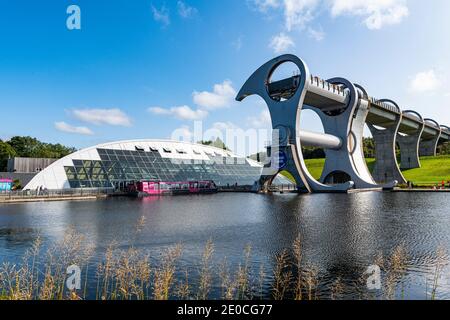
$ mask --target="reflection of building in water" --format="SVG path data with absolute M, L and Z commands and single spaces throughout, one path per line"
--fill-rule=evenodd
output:
M 234 186 L 253 186 L 260 177 L 262 169 L 262 165 L 250 159 L 239 157 L 230 151 L 208 146 L 181 142 L 158 140 L 137 140 L 108 143 L 81 150 L 53 163 L 37 175 L 24 187 L 31 190 L 41 187 L 50 189 L 105 188 L 119 187 L 123 184 L 143 180 L 174 181 L 188 181 L 213 180 L 219 187 Z M 290 184 L 289 180 L 279 176 L 278 183 Z

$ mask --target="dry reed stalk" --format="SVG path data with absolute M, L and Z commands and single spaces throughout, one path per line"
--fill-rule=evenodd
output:
M 448 263 L 448 261 L 447 263 L 448 257 L 447 252 L 445 248 L 440 246 L 437 250 L 436 253 L 435 270 L 433 278 L 433 283 L 431 293 L 431 300 L 436 300 L 439 283 L 443 270 Z
M 305 274 L 304 279 L 306 287 L 307 292 L 307 296 L 309 301 L 313 300 L 317 300 L 317 290 L 319 282 L 318 277 L 318 271 L 315 267 L 311 266 L 309 266 L 304 273 Z
M 303 299 L 302 290 L 302 244 L 301 237 L 299 234 L 295 240 L 294 239 L 293 246 L 293 254 L 295 263 L 296 271 L 297 269 L 296 278 L 296 282 L 295 286 L 294 299 L 297 300 L 301 300 Z
M 197 299 L 200 300 L 207 300 L 208 296 L 211 286 L 212 281 L 211 266 L 211 259 L 214 252 L 214 244 L 210 238 L 206 244 L 202 257 L 202 262 L 200 272 L 200 276 L 198 292 Z
M 235 295 L 236 289 L 236 283 L 231 279 L 230 272 L 227 260 L 225 257 L 219 267 L 219 277 L 221 282 L 222 298 L 224 300 L 233 300 Z
M 343 294 L 344 290 L 344 285 L 341 278 L 339 277 L 332 283 L 331 288 L 331 300 L 337 300 L 341 298 Z
M 407 268 L 407 254 L 405 249 L 403 245 L 400 245 L 395 248 L 391 254 L 388 264 L 386 274 L 385 295 L 386 299 L 391 300 L 395 299 L 397 285 L 401 280 L 405 273 Z M 402 296 L 404 293 L 403 286 L 402 288 Z
M 189 271 L 186 269 L 184 273 L 184 280 L 182 279 L 177 287 L 176 291 L 176 295 L 179 299 L 184 300 L 189 300 L 191 296 L 191 291 L 189 281 Z
M 264 296 L 263 288 L 264 286 L 264 281 L 266 276 L 263 263 L 261 264 L 259 272 L 258 282 L 259 292 L 259 299 L 262 300 Z
M 287 250 L 283 250 L 282 252 L 275 257 L 275 265 L 273 273 L 274 277 L 273 292 L 273 296 L 274 300 L 283 300 L 287 291 L 288 291 L 289 285 L 291 281 L 292 275 L 291 271 L 287 270 L 289 266 L 288 254 Z
M 154 273 L 154 300 L 168 300 L 170 296 L 170 291 L 172 287 L 174 281 L 174 277 L 176 269 L 176 262 L 182 254 L 182 245 L 175 245 L 177 246 L 167 249 L 163 255 L 161 263 L 162 266 L 156 269 Z
M 250 294 L 250 283 L 249 279 L 250 273 L 250 266 L 251 246 L 247 245 L 244 250 L 244 262 L 243 266 L 239 265 L 236 276 L 237 290 L 237 299 L 242 300 L 246 299 Z

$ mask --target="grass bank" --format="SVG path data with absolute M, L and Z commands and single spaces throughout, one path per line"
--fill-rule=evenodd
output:
M 308 169 L 311 175 L 316 179 L 320 179 L 323 168 L 325 163 L 325 159 L 309 159 L 305 161 Z M 372 171 L 375 163 L 375 159 L 366 159 L 366 161 L 370 171 Z
M 443 181 L 450 181 L 450 156 L 439 156 L 437 157 L 421 157 L 421 163 L 422 167 L 420 168 L 408 170 L 404 170 L 403 173 L 405 177 L 408 181 L 412 181 L 416 185 L 430 185 L 439 183 Z M 316 179 L 320 178 L 324 165 L 325 159 L 311 159 L 305 161 L 310 172 Z M 366 159 L 366 161 L 370 171 L 372 171 L 375 164 L 375 159 Z
M 440 156 L 436 157 L 425 157 L 421 158 L 421 163 L 422 167 L 420 168 L 408 170 L 403 171 L 405 178 L 410 181 L 417 185 L 424 185 L 435 184 L 443 181 L 450 181 L 450 156 Z

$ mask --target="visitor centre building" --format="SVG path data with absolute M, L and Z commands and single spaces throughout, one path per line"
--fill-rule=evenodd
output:
M 262 164 L 247 158 L 239 157 L 230 151 L 203 145 L 163 140 L 134 140 L 109 143 L 99 145 L 78 151 L 55 162 L 38 174 L 25 186 L 24 190 L 46 189 L 50 190 L 90 188 L 119 188 L 127 183 L 139 181 L 158 181 L 171 182 L 212 180 L 218 187 L 237 186 L 254 186 L 260 177 L 263 169 Z M 290 184 L 289 180 L 280 176 L 277 180 L 281 183 Z

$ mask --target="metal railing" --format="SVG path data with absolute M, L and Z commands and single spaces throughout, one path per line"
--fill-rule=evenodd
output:
M 221 192 L 250 192 L 254 189 L 253 188 L 252 186 L 239 186 L 231 185 L 229 186 L 218 186 L 218 191 Z
M 297 186 L 293 184 L 283 184 L 279 185 L 271 185 L 268 190 L 270 192 L 285 192 L 298 191 Z
M 116 193 L 115 189 L 111 188 L 101 188 L 97 189 L 74 189 L 52 190 L 31 190 L 9 191 L 0 191 L 0 200 L 31 199 L 61 198 L 84 197 L 98 196 L 105 195 L 112 195 Z
M 316 76 L 310 75 L 310 84 L 315 86 L 329 91 L 335 94 L 345 96 L 345 91 L 343 87 L 339 85 L 333 84 L 330 83 Z
M 383 102 L 375 98 L 371 97 L 370 98 L 370 103 L 388 111 L 398 114 L 399 114 L 399 110 L 394 106 L 390 104 Z

